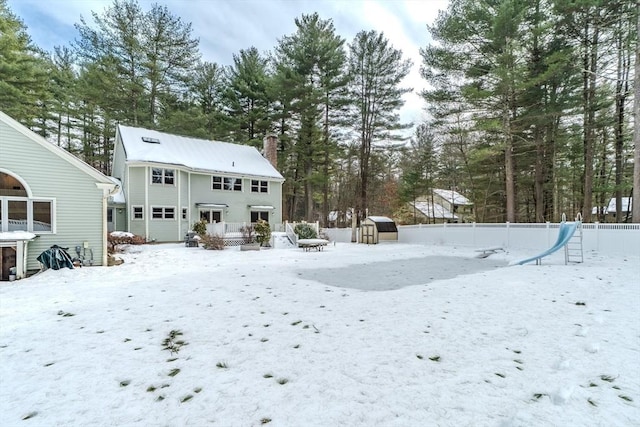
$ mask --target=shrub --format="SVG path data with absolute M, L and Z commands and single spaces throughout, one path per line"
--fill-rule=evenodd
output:
M 224 241 L 222 236 L 215 234 L 206 234 L 201 238 L 200 243 L 203 248 L 211 250 L 224 250 Z
M 253 225 L 249 224 L 244 226 L 240 228 L 240 231 L 243 237 L 244 241 L 244 243 L 253 243 L 254 239 L 254 229 Z
M 144 237 L 135 235 L 131 233 L 125 232 L 115 231 L 108 234 L 108 253 L 111 254 L 121 251 L 120 250 L 119 246 L 124 245 L 141 245 L 146 243 L 146 239 Z
M 271 236 L 271 231 L 269 223 L 266 221 L 261 219 L 255 224 L 254 228 L 256 235 L 256 241 L 261 245 L 259 246 L 264 246 L 270 242 Z
M 198 234 L 199 236 L 204 237 L 207 233 L 207 224 L 205 221 L 201 220 L 201 221 L 195 223 L 192 228 L 194 232 Z
M 317 238 L 317 234 L 315 229 L 310 225 L 306 223 L 302 223 L 296 225 L 294 229 L 295 234 L 297 235 L 299 239 L 313 239 Z

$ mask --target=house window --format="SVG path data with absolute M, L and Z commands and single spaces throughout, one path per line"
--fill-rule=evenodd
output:
M 182 220 L 187 220 L 188 218 L 188 209 L 184 207 L 183 206 L 181 216 Z
M 132 206 L 132 219 L 135 220 L 144 220 L 144 210 L 143 206 Z
M 208 223 L 217 223 L 221 222 L 222 218 L 222 211 L 216 210 L 200 210 L 200 220 L 205 222 Z
M 268 181 L 255 180 L 251 180 L 251 192 L 260 193 L 268 193 Z
M 242 179 L 240 178 L 227 177 L 213 176 L 212 179 L 212 189 L 215 190 L 240 191 L 242 191 Z
M 268 222 L 269 212 L 265 211 L 251 211 L 251 223 L 256 223 L 260 219 L 261 219 Z
M 175 170 L 171 169 L 156 168 L 152 168 L 152 184 L 156 184 L 173 185 L 174 181 Z
M 37 234 L 43 234 L 55 232 L 54 227 L 54 213 L 55 209 L 53 200 L 32 199 L 19 197 L 4 198 L 0 197 L 0 232 L 17 231 L 28 231 Z
M 175 219 L 175 207 L 152 207 L 151 210 L 152 219 L 171 220 Z

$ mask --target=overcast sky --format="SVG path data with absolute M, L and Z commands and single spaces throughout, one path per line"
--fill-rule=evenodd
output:
M 400 111 L 403 122 L 420 122 L 423 117 L 424 104 L 418 93 L 425 85 L 419 74 L 420 58 L 419 49 L 431 42 L 426 25 L 432 23 L 440 9 L 446 9 L 449 0 L 246 0 L 137 0 L 146 12 L 153 3 L 166 5 L 173 14 L 192 24 L 194 36 L 200 39 L 201 59 L 223 65 L 232 65 L 232 54 L 253 46 L 262 52 L 274 49 L 279 39 L 296 31 L 294 19 L 302 14 L 318 13 L 322 19 L 332 19 L 337 32 L 349 44 L 358 31 L 365 30 L 383 31 L 394 47 L 403 51 L 403 58 L 412 60 L 414 65 L 411 73 L 405 81 L 405 86 L 413 88 L 415 92 L 405 95 L 405 107 Z M 73 24 L 80 22 L 81 15 L 92 24 L 91 11 L 101 14 L 109 6 L 113 4 L 113 0 L 8 0 L 9 7 L 26 25 L 34 43 L 45 50 L 52 51 L 54 46 L 68 45 L 78 36 Z

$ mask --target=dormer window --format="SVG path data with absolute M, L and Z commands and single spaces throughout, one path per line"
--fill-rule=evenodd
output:
M 148 137 L 142 137 L 142 141 L 147 143 L 160 144 L 160 140 L 156 138 Z

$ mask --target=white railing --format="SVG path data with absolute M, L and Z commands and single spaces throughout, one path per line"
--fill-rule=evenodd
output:
M 285 223 L 285 231 L 288 238 L 292 243 L 295 246 L 297 246 L 297 241 L 298 237 L 296 233 L 294 231 L 294 224 L 290 223 L 286 222 L 288 223 Z
M 559 223 L 465 223 L 461 224 L 426 224 L 398 226 L 398 240 L 402 243 L 408 243 L 442 245 L 456 245 L 480 248 L 497 246 L 514 249 L 537 250 L 549 248 L 555 241 L 558 235 Z M 596 251 L 604 254 L 640 256 L 640 224 L 583 223 L 583 251 Z M 326 233 L 337 242 L 351 242 L 351 229 L 324 229 Z
M 208 234 L 213 234 L 223 236 L 242 236 L 242 228 L 252 224 L 248 223 L 241 223 L 227 222 L 223 221 L 216 223 L 208 223 L 206 229 Z M 270 224 L 272 232 L 279 232 L 285 229 L 284 224 Z
M 294 230 L 298 224 L 306 224 L 313 228 L 318 236 L 320 235 L 320 229 L 318 221 L 313 223 L 303 222 L 299 223 L 295 222 L 285 222 L 284 226 L 286 234 L 289 239 L 293 244 L 293 245 L 297 246 L 298 237 Z

